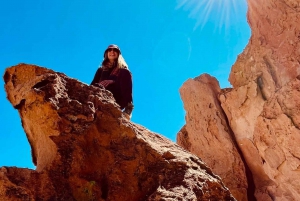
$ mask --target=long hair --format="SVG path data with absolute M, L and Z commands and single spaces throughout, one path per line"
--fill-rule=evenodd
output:
M 121 54 L 122 53 L 119 53 L 118 58 L 116 60 L 114 65 L 118 66 L 117 67 L 117 68 L 121 68 L 128 69 L 128 66 L 126 62 L 125 61 L 125 60 Z M 104 57 L 104 58 L 101 65 L 103 68 L 107 68 L 106 67 L 109 62 L 108 55 L 107 56 L 108 52 L 106 50 Z

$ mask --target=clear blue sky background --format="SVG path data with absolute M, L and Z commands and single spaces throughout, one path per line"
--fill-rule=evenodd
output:
M 0 68 L 3 75 L 6 68 L 20 63 L 36 64 L 63 73 L 82 82 L 89 84 L 103 57 L 103 52 L 108 45 L 112 43 L 119 45 L 133 75 L 134 108 L 132 121 L 163 135 L 175 142 L 177 133 L 185 123 L 185 112 L 180 98 L 179 89 L 186 80 L 207 72 L 218 79 L 222 88 L 230 87 L 228 80 L 230 70 L 237 57 L 243 50 L 247 44 L 250 36 L 250 31 L 246 18 L 247 5 L 245 0 L 145 0 L 141 1 L 133 0 L 111 0 L 107 1 L 93 0 L 54 0 L 50 1 L 38 0 L 11 0 L 0 2 Z M 1 113 L 0 120 L 1 124 L 0 143 L 0 166 L 13 166 L 35 168 L 31 160 L 30 147 L 22 127 L 19 115 L 6 98 L 3 79 L 1 79 L 0 100 Z

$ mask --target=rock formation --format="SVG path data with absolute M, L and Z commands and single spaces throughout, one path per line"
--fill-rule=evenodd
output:
M 190 79 L 181 87 L 180 91 L 186 113 L 186 124 L 177 136 L 177 142 L 186 149 L 197 155 L 211 167 L 214 173 L 218 174 L 222 179 L 224 183 L 230 190 L 236 199 L 243 201 L 247 200 L 247 192 L 248 184 L 246 176 L 246 172 L 244 164 L 233 139 L 233 134 L 227 122 L 226 116 L 223 111 L 217 95 L 221 92 L 217 79 L 206 74 L 194 79 Z
M 300 200 L 300 112 L 300 26 L 299 22 L 300 16 L 300 2 L 295 0 L 248 0 L 248 21 L 253 32 L 248 45 L 232 67 L 229 80 L 234 88 L 219 90 L 213 78 L 203 75 L 198 78 L 189 80 L 184 84 L 180 91 L 187 114 L 184 131 L 179 132 L 177 139 L 178 143 L 197 155 L 201 158 L 211 167 L 213 172 L 220 175 L 226 185 L 231 189 L 235 189 L 240 184 L 245 187 L 245 176 L 248 183 L 248 199 L 250 189 L 254 187 L 254 195 L 258 201 L 278 200 L 283 201 Z M 230 185 L 226 179 L 234 176 L 243 178 Z M 240 160 L 245 161 L 244 166 L 240 164 Z M 241 152 L 241 157 L 236 156 L 237 152 Z M 236 168 L 229 169 L 228 164 Z M 252 174 L 247 174 L 247 168 Z M 254 185 L 249 185 L 253 181 Z M 212 156 L 212 152 L 216 154 Z
M 32 149 L 33 160 L 36 165 L 36 170 L 32 170 L 13 167 L 0 167 L 0 200 L 12 201 L 57 200 L 70 201 L 74 200 L 81 201 L 103 200 L 107 201 L 182 200 L 235 200 L 219 178 L 198 158 L 167 139 L 127 120 L 115 102 L 111 93 L 103 89 L 88 85 L 51 70 L 31 65 L 21 64 L 7 69 L 4 75 L 7 97 L 12 104 L 19 112 L 25 132 Z

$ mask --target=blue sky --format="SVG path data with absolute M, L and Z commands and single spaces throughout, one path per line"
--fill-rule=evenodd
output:
M 117 44 L 121 49 L 123 55 L 133 75 L 133 92 L 135 108 L 133 112 L 132 121 L 165 136 L 175 142 L 177 133 L 185 123 L 185 112 L 180 98 L 179 89 L 186 80 L 207 72 L 218 79 L 222 88 L 230 87 L 228 80 L 231 67 L 248 42 L 251 32 L 246 19 L 247 4 L 245 0 L 145 0 L 141 1 L 133 0 L 112 0 L 108 1 L 92 0 L 81 1 L 77 0 L 54 0 L 50 1 L 36 0 L 23 1 L 19 0 L 11 0 L 0 3 L 0 23 L 1 27 L 0 36 L 0 69 L 3 75 L 6 68 L 21 63 L 35 64 L 63 73 L 82 82 L 89 84 L 103 57 L 103 52 L 109 44 Z M 0 145 L 0 166 L 11 166 L 35 168 L 31 161 L 30 148 L 17 111 L 11 105 L 6 98 L 3 79 L 1 79 L 0 100 L 1 113 L 0 120 L 1 124 Z

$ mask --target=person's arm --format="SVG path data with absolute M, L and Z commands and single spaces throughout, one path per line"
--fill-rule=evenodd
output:
M 100 68 L 102 67 L 98 68 L 92 81 L 90 85 L 92 85 L 96 86 L 96 83 L 99 83 L 101 76 L 102 72 L 102 68 Z
M 121 109 L 123 109 L 128 106 L 133 108 L 132 101 L 133 103 L 132 92 L 132 76 L 129 70 L 125 69 L 121 69 L 120 76 L 120 80 L 121 94 L 121 98 L 120 105 Z

